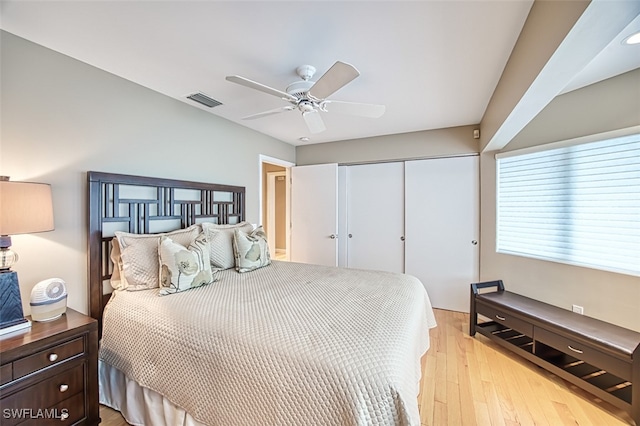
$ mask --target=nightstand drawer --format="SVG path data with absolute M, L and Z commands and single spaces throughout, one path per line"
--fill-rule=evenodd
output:
M 85 366 L 83 362 L 76 366 L 60 373 L 31 387 L 18 392 L 2 400 L 3 413 L 7 410 L 13 410 L 13 412 L 19 412 L 23 409 L 36 411 L 40 409 L 50 408 L 78 393 L 84 394 L 84 375 Z M 23 412 L 23 418 L 7 419 L 3 418 L 3 425 L 13 425 L 25 420 Z
M 626 380 L 631 380 L 631 372 L 632 368 L 631 364 L 620 359 L 595 349 L 591 346 L 576 341 L 538 327 L 535 327 L 535 339 L 545 344 L 590 364 L 598 367 L 614 375 Z
M 76 355 L 84 353 L 84 345 L 82 337 L 73 340 L 57 346 L 36 353 L 32 355 L 16 361 L 13 364 L 13 378 L 17 379 L 48 366 L 57 364 Z
M 495 322 L 520 332 L 530 337 L 533 337 L 533 328 L 532 324 L 526 322 L 510 314 L 509 314 L 485 304 L 478 300 L 476 304 L 476 308 L 478 313 L 489 318 Z
M 9 364 L 2 365 L 0 368 L 0 385 L 3 385 L 11 381 L 12 381 L 13 375 L 12 370 L 12 363 L 7 363 Z
M 79 393 L 49 408 L 46 412 L 42 412 L 40 417 L 33 416 L 28 420 L 18 425 L 21 426 L 45 426 L 49 425 L 54 426 L 63 425 L 70 425 L 75 423 L 85 417 L 84 400 L 84 394 Z

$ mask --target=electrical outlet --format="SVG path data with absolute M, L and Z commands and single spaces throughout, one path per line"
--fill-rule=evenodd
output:
M 575 314 L 576 313 L 583 315 L 584 313 L 584 309 L 582 306 L 574 305 L 576 304 L 572 305 L 572 310 Z

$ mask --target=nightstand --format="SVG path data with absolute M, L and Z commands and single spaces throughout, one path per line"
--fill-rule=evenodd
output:
M 98 321 L 68 308 L 66 312 L 61 318 L 47 322 L 33 322 L 30 329 L 0 337 L 0 423 L 4 426 L 19 425 L 97 425 L 100 421 L 99 415 L 97 362 L 98 348 Z

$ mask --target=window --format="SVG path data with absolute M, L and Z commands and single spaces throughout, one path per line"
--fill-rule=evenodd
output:
M 616 138 L 531 152 L 517 151 L 497 154 L 497 252 L 548 260 L 640 276 L 640 133 Z

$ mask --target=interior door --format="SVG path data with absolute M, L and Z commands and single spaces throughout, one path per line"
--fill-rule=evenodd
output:
M 338 225 L 338 169 L 337 164 L 324 164 L 322 165 L 299 166 L 291 168 L 291 250 L 290 259 L 295 262 L 310 263 L 331 266 L 337 266 L 338 258 L 338 237 L 337 233 Z
M 479 279 L 479 247 L 478 243 L 479 227 L 479 165 L 477 156 L 462 157 L 445 158 L 411 161 L 405 162 L 406 217 L 406 273 L 418 277 L 425 286 L 434 307 L 444 309 L 469 313 L 469 285 Z
M 380 270 L 392 272 L 404 272 L 404 162 L 392 162 L 351 166 L 347 167 L 346 191 L 347 207 L 347 266 L 350 268 Z

